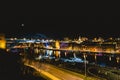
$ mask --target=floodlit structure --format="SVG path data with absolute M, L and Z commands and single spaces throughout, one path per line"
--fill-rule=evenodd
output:
M 0 34 L 0 48 L 5 49 L 6 49 L 6 42 L 5 35 L 4 34 Z
M 56 49 L 60 49 L 60 42 L 58 41 L 56 41 L 55 44 Z M 60 51 L 55 51 L 55 53 L 56 57 L 60 57 Z

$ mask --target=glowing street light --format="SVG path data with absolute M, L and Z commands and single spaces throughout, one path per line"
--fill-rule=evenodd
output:
M 86 76 L 86 61 L 87 63 L 86 58 L 86 53 L 83 54 L 84 58 L 85 70 L 85 78 Z

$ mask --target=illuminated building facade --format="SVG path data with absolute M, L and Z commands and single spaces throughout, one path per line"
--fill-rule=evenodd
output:
M 0 48 L 2 49 L 6 49 L 6 42 L 5 35 L 4 34 L 0 34 Z
M 60 42 L 58 41 L 56 41 L 55 44 L 56 49 L 60 49 Z M 60 51 L 55 51 L 55 54 L 57 58 L 60 57 Z

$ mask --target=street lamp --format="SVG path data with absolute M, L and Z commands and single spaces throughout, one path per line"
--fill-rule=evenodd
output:
M 86 58 L 86 53 L 84 53 L 84 58 L 85 70 L 85 78 L 86 76 L 86 61 L 87 63 Z
M 97 54 L 94 55 L 95 60 L 95 64 L 97 64 Z

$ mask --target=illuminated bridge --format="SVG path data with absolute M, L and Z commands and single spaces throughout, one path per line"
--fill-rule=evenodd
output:
M 67 47 L 67 48 L 62 48 L 62 47 L 60 47 L 61 46 L 61 43 L 71 43 L 67 41 L 55 41 L 55 40 L 26 40 L 26 39 L 18 39 L 16 40 L 16 43 L 23 43 L 23 44 L 30 43 L 30 44 L 32 43 L 35 44 L 35 43 L 38 43 L 39 44 L 39 43 L 45 43 L 44 47 L 41 48 L 41 49 L 54 50 L 54 51 L 72 51 L 72 52 L 86 52 L 87 53 L 93 52 L 93 53 L 111 53 L 111 54 L 120 54 L 120 52 L 117 51 L 90 50 L 90 49 L 79 49 L 79 48 L 76 49 L 77 48 Z M 16 45 L 13 46 L 13 48 L 25 48 L 25 47 L 29 47 L 29 46 L 25 46 L 25 45 L 22 46 Z M 49 45 L 47 43 L 54 43 L 55 47 L 53 47 L 51 46 L 50 48 Z M 7 43 L 15 43 L 15 40 L 10 40 L 10 41 L 7 41 Z M 10 42 L 11 41 L 11 42 Z
M 40 48 L 43 49 L 49 50 L 60 51 L 65 51 L 76 52 L 80 52 L 93 53 L 91 52 L 96 53 L 107 53 L 116 54 L 120 54 L 120 52 L 116 52 L 104 51 L 96 51 L 84 50 L 79 50 L 67 49 L 63 49 L 51 48 Z

